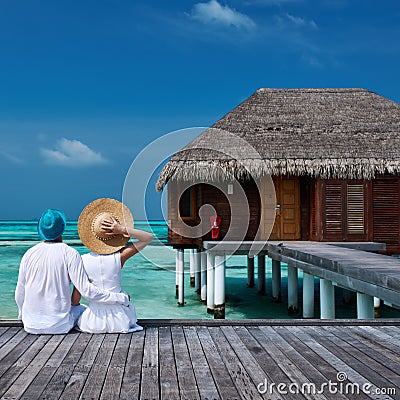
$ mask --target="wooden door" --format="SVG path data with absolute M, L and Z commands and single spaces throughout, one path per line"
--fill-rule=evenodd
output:
M 301 240 L 300 229 L 300 185 L 298 177 L 274 177 L 277 209 L 275 223 L 269 240 Z

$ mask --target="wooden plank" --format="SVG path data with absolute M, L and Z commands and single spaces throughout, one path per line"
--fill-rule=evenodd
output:
M 13 327 L 9 329 L 9 330 L 4 336 L 4 341 L 5 341 L 1 349 L 0 350 L 0 361 L 4 359 L 17 345 L 25 339 L 28 335 L 24 330 L 20 328 L 15 328 Z M 0 371 L 0 377 L 2 373 Z
M 382 343 L 379 339 L 374 341 L 369 337 L 365 337 L 359 333 L 355 326 L 349 329 L 349 335 L 355 339 L 363 343 L 364 345 L 377 351 L 384 355 L 386 357 L 397 363 L 400 363 L 400 347 L 395 351 L 388 349 L 385 342 Z
M 359 327 L 353 327 L 353 331 L 359 336 L 368 341 L 373 345 L 378 343 L 385 348 L 390 351 L 396 354 L 400 354 L 400 340 L 386 333 L 381 329 L 377 329 L 371 326 L 365 327 L 357 326 Z
M 174 350 L 172 340 L 170 327 L 159 327 L 159 357 L 160 379 L 160 389 L 161 399 L 175 400 L 180 399 L 176 363 L 175 365 Z
M 5 344 L 9 342 L 11 338 L 13 338 L 20 330 L 21 332 L 21 328 L 17 327 L 13 327 L 7 328 L 8 327 L 3 327 L 1 328 L 6 330 L 3 333 L 0 338 L 0 360 L 5 357 L 6 354 L 3 348 L 2 348 Z
M 216 347 L 238 391 L 244 398 L 255 399 L 260 399 L 261 397 L 257 389 L 257 384 L 264 382 L 264 376 L 262 372 L 256 372 L 256 377 L 254 374 L 250 375 L 247 368 L 244 367 L 242 359 L 239 357 L 231 346 L 232 344 L 222 332 L 222 328 L 210 327 L 209 330 Z M 253 379 L 255 376 L 255 382 Z
M 173 346 L 174 347 L 175 361 L 177 369 L 177 373 L 181 398 L 188 399 L 198 399 L 200 398 L 192 365 L 190 359 L 189 353 L 182 327 L 175 326 L 171 327 Z
M 272 358 L 276 361 L 282 371 L 287 375 L 291 382 L 301 386 L 306 383 L 314 383 L 318 385 L 321 380 L 320 374 L 316 370 L 312 381 L 306 374 L 304 369 L 311 369 L 309 364 L 303 360 L 296 359 L 294 355 L 295 350 L 270 327 L 260 327 L 260 329 L 251 329 L 249 330 L 258 341 L 262 345 L 269 355 Z M 311 394 L 307 392 L 303 394 L 305 398 L 312 400 L 313 399 L 326 399 L 326 396 L 322 393 Z M 278 385 L 279 382 L 272 382 Z M 306 363 L 306 368 L 304 366 Z M 295 363 L 293 360 L 294 357 Z
M 97 351 L 89 373 L 81 393 L 81 399 L 97 399 L 100 397 L 108 367 L 118 338 L 118 334 L 101 334 L 102 341 L 101 344 Z
M 12 399 L 21 398 L 24 393 L 30 384 L 36 376 L 40 371 L 44 365 L 54 352 L 64 337 L 60 335 L 55 335 L 50 337 L 50 338 L 44 346 L 34 358 L 28 363 L 26 368 L 13 383 L 12 385 L 3 396 L 3 398 L 8 399 Z
M 360 388 L 364 384 L 371 384 L 371 391 L 375 391 L 378 388 L 374 383 L 367 379 L 351 366 L 340 358 L 334 353 L 320 343 L 320 341 L 315 339 L 314 337 L 310 335 L 310 327 L 304 328 L 299 329 L 298 327 L 291 327 L 291 332 L 292 332 L 311 348 L 320 355 L 321 358 L 333 366 L 336 370 L 342 376 L 346 375 L 347 379 L 345 382 L 349 382 L 354 383 L 360 385 Z M 356 395 L 361 397 L 361 393 Z M 337 378 L 335 381 L 337 382 Z
M 360 338 L 354 335 L 352 329 L 348 327 L 345 329 L 341 329 L 337 327 L 330 327 L 331 332 L 335 334 L 337 337 L 342 339 L 352 346 L 356 348 L 361 352 L 369 357 L 371 357 L 376 361 L 387 368 L 396 373 L 400 370 L 400 353 L 394 354 L 396 353 L 388 352 L 386 348 L 382 349 L 379 343 L 375 342 L 373 346 L 371 343 L 365 340 L 360 340 Z
M 1 360 L 0 367 L 0 378 L 8 371 L 11 366 L 19 360 L 23 356 L 25 352 L 30 346 L 38 337 L 33 335 L 26 335 L 23 331 L 18 333 L 12 338 L 9 341 L 5 346 L 4 353 L 7 355 Z
M 29 335 L 29 337 L 17 346 L 2 362 L 1 368 L 4 365 L 8 366 L 11 361 L 12 363 L 1 378 L 0 389 L 0 396 L 2 396 L 19 376 L 29 365 L 35 357 L 42 349 L 52 336 L 46 335 L 42 335 L 32 338 L 33 335 Z
M 61 362 L 60 366 L 59 366 L 53 376 L 44 390 L 41 395 L 41 400 L 49 400 L 58 399 L 62 395 L 69 380 L 78 362 L 91 338 L 91 335 L 83 333 L 80 333 L 65 358 Z
M 124 374 L 121 386 L 120 395 L 120 400 L 135 400 L 139 399 L 140 392 L 141 376 L 142 363 L 144 347 L 145 331 L 140 331 L 132 334 L 127 356 Z
M 374 384 L 377 388 L 389 388 L 394 385 L 391 381 L 374 370 L 367 364 L 360 360 L 358 351 L 341 340 L 337 340 L 334 335 L 327 336 L 325 332 L 320 329 L 315 331 L 313 327 L 309 327 L 310 336 L 317 340 L 327 349 L 343 361 L 347 365 L 364 377 L 361 381 L 355 382 L 358 383 L 367 380 Z M 371 365 L 380 365 L 370 358 Z M 391 372 L 389 369 L 390 379 L 392 376 Z
M 141 373 L 142 377 L 140 388 L 140 398 L 150 400 L 159 399 L 160 395 L 159 387 L 158 368 L 159 370 L 158 357 L 159 350 L 158 339 L 158 328 L 151 327 L 146 329 L 142 365 L 142 369 Z
M 312 346 L 309 346 L 305 343 L 291 331 L 289 326 L 287 330 L 285 327 L 273 327 L 273 329 L 283 340 L 281 350 L 285 351 L 285 343 L 289 344 L 294 350 L 294 354 L 285 353 L 304 371 L 304 374 L 308 377 L 309 381 L 317 385 L 318 388 L 324 387 L 324 385 L 330 381 L 335 383 L 337 380 L 337 371 L 314 351 Z M 331 393 L 326 389 L 323 394 L 329 399 L 346 399 L 347 397 L 341 393 Z M 306 363 L 296 361 L 303 358 L 308 362 Z M 368 399 L 368 397 L 360 394 L 360 399 Z M 274 343 L 278 342 L 277 338 Z
M 9 327 L 1 326 L 0 327 L 0 342 L 1 340 L 1 336 L 3 336 L 3 334 L 7 332 L 10 328 Z M 1 348 L 1 343 L 0 346 Z
M 75 367 L 71 375 L 66 383 L 66 385 L 61 397 L 60 396 L 60 400 L 73 400 L 78 398 L 81 392 L 87 378 L 91 370 L 93 363 L 101 345 L 104 339 L 104 335 L 89 335 L 90 339 L 83 353 Z
M 234 327 L 235 331 L 245 345 L 248 350 L 256 360 L 258 364 L 263 370 L 263 371 L 266 376 L 268 384 L 274 383 L 276 384 L 280 383 L 288 385 L 292 382 L 285 373 L 280 368 L 278 364 L 263 347 L 255 338 L 260 332 L 257 327 Z M 285 395 L 285 399 L 303 399 L 303 395 L 294 395 L 289 393 Z M 265 342 L 263 337 L 261 342 Z
M 362 371 L 364 376 L 370 376 L 374 381 L 378 378 L 377 384 L 379 384 L 382 388 L 387 387 L 391 387 L 394 385 L 400 387 L 400 378 L 397 372 L 394 372 L 385 365 L 381 364 L 379 361 L 372 357 L 371 350 L 368 354 L 361 351 L 351 343 L 344 340 L 340 336 L 332 335 L 328 337 L 325 333 L 328 329 L 332 333 L 334 333 L 334 328 L 332 327 L 327 328 L 319 327 L 317 334 L 326 338 L 337 348 L 339 348 L 338 354 L 345 356 L 349 363 L 353 363 Z M 340 333 L 344 335 L 344 330 Z M 313 329 L 314 333 L 318 330 Z
M 186 341 L 190 356 L 193 370 L 195 375 L 198 391 L 199 389 L 200 398 L 211 399 L 215 399 L 219 398 L 218 391 L 204 353 L 195 327 L 185 327 L 183 328 L 186 339 Z
M 130 334 L 126 334 L 120 333 L 108 368 L 108 369 L 100 399 L 118 399 L 119 397 L 121 385 L 125 368 L 126 361 L 130 342 L 132 335 Z
M 78 337 L 78 333 L 69 333 L 69 334 L 61 336 L 64 339 L 62 341 L 55 351 L 48 360 L 45 365 L 36 376 L 22 396 L 20 400 L 32 400 L 41 398 L 41 394 L 49 382 L 68 353 Z
M 213 376 L 219 395 L 218 399 L 225 400 L 239 399 L 240 395 L 231 377 L 227 368 L 220 355 L 214 342 L 211 337 L 209 330 L 205 327 L 196 327 L 197 334 L 201 343 L 207 362 Z
M 99 398 L 148 399 L 208 398 L 213 399 L 259 399 L 263 397 L 257 390 L 257 385 L 267 379 L 267 383 L 302 384 L 312 382 L 318 387 L 318 383 L 337 382 L 337 372 L 345 372 L 348 378 L 344 383 L 371 384 L 371 398 L 384 398 L 373 395 L 375 388 L 393 388 L 400 391 L 400 353 L 399 338 L 400 328 L 396 326 L 352 326 L 344 328 L 337 326 L 250 326 L 187 326 L 148 327 L 145 331 L 132 334 L 89 335 L 73 332 L 66 335 L 25 335 L 19 330 L 10 334 L 8 329 L 0 336 L 9 335 L 3 347 L 11 340 L 18 342 L 8 346 L 9 351 L 0 364 L 4 374 L 0 382 L 0 392 L 4 399 L 16 398 L 25 400 L 44 399 L 95 399 Z M 363 393 L 352 395 L 331 394 L 326 391 L 321 396 L 298 393 L 294 395 L 286 394 L 283 398 L 294 399 L 306 398 L 353 399 L 365 399 L 370 398 Z M 281 399 L 282 395 L 274 393 L 269 398 Z
M 380 331 L 384 332 L 389 335 L 392 336 L 392 339 L 400 337 L 400 328 L 396 326 L 382 326 L 384 327 L 380 328 Z

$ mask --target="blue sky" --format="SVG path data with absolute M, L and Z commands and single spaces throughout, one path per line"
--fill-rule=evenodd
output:
M 69 219 L 76 219 L 84 206 L 98 197 L 121 198 L 125 176 L 132 162 L 143 148 L 168 132 L 188 127 L 209 126 L 261 87 L 363 87 L 400 103 L 400 3 L 396 1 L 319 0 L 202 0 L 198 1 L 56 0 L 0 0 L 0 136 L 1 198 L 0 219 L 36 219 L 45 208 L 61 208 Z M 149 197 L 148 218 L 159 218 L 159 195 Z

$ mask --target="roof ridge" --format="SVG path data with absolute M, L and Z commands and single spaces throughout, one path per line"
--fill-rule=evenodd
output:
M 255 92 L 262 92 L 266 91 L 275 92 L 311 92 L 309 93 L 317 92 L 315 93 L 322 92 L 365 92 L 374 93 L 369 90 L 362 88 L 260 88 Z

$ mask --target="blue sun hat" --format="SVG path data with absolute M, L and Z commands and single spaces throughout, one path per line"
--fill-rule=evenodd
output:
M 43 240 L 54 240 L 61 236 L 64 231 L 66 224 L 66 218 L 63 212 L 55 209 L 48 209 L 43 213 L 38 222 L 38 227 L 37 225 L 38 232 L 40 236 Z

